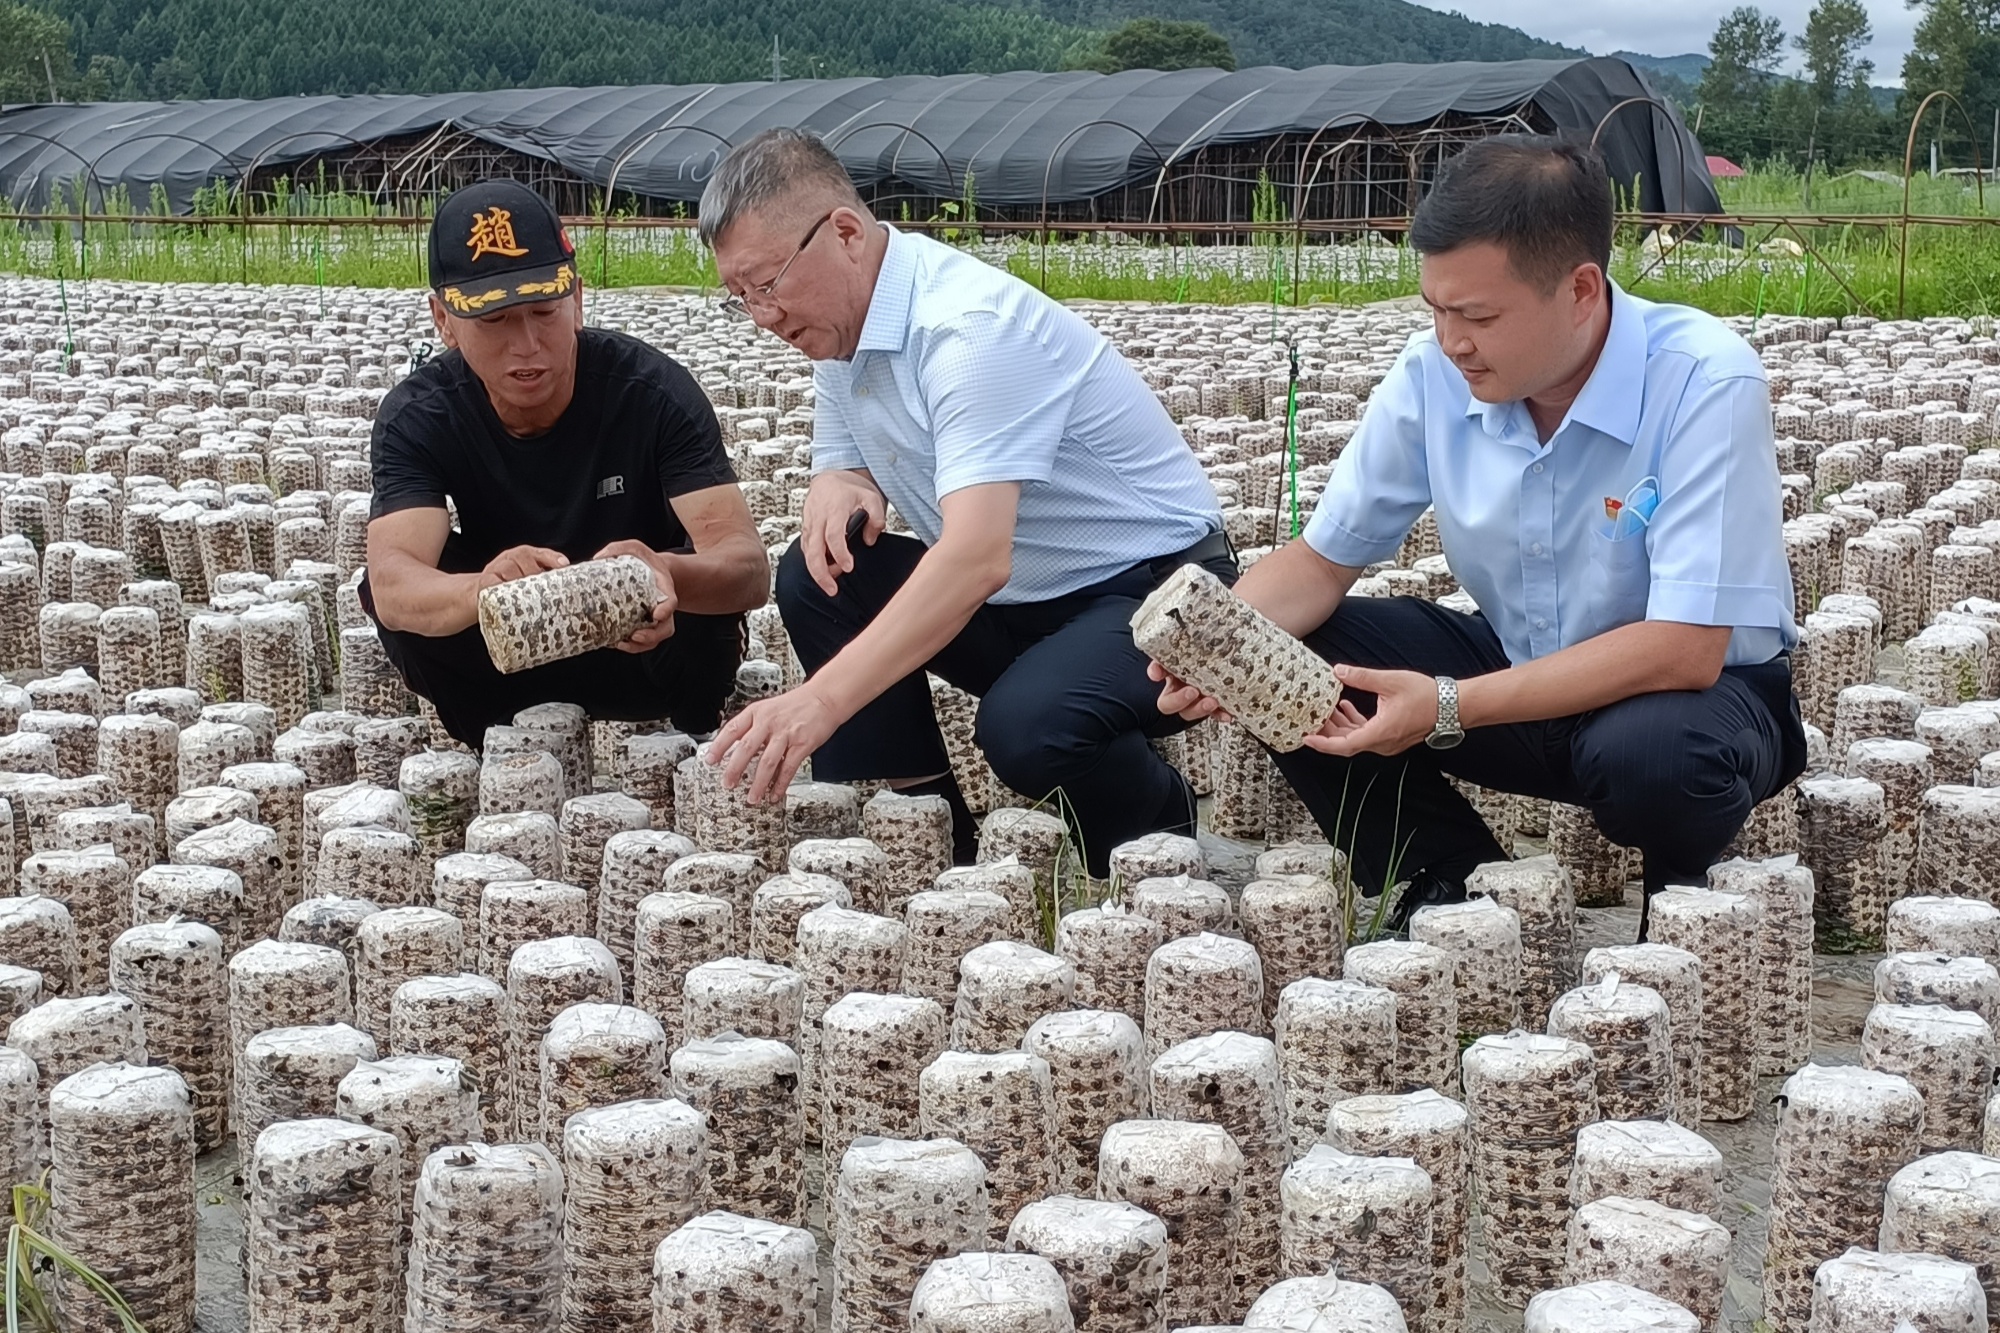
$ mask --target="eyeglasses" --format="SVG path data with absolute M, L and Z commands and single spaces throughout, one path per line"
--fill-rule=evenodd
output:
M 768 310 L 775 307 L 770 298 L 774 289 L 832 215 L 830 211 L 814 223 L 772 280 L 741 295 L 731 295 L 720 301 L 720 307 L 724 312 L 745 319 L 755 319 L 754 311 L 759 309 Z

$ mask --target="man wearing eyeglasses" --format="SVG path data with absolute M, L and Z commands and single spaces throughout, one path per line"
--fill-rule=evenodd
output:
M 1185 724 L 1160 714 L 1128 621 L 1142 598 L 1181 563 L 1200 562 L 1233 582 L 1234 568 L 1213 489 L 1156 397 L 1099 333 L 1033 288 L 948 246 L 888 227 L 870 216 L 836 157 L 810 133 L 769 130 L 731 152 L 705 190 L 699 221 L 735 310 L 815 361 L 813 473 L 798 541 L 779 562 L 776 598 L 808 681 L 733 718 L 710 749 L 731 785 L 749 776 L 751 800 L 777 799 L 808 755 L 823 780 L 883 779 L 902 791 L 941 794 L 953 807 L 957 859 L 972 858 L 975 829 L 947 762 L 925 678 L 927 669 L 981 699 L 975 737 L 1001 781 L 1032 800 L 1061 795 L 1092 871 L 1102 875 L 1112 846 L 1152 831 L 1193 832 L 1194 800 L 1186 783 L 1149 745 Z M 915 536 L 885 535 L 887 507 L 893 504 Z
M 542 702 L 575 702 L 602 720 L 646 720 L 669 716 L 685 731 L 714 731 L 741 658 L 741 614 L 765 601 L 770 570 L 705 396 L 686 369 L 636 338 L 583 325 L 580 281 L 571 245 L 554 210 L 534 192 L 513 182 L 491 180 L 457 190 L 439 208 L 430 239 L 431 311 L 445 353 L 417 369 L 383 400 L 372 437 L 373 494 L 363 604 L 377 622 L 386 653 L 415 692 L 432 701 L 449 734 L 478 749 L 487 727 Z M 634 555 L 651 565 L 660 596 L 652 621 L 612 648 L 505 676 L 492 664 L 476 624 L 480 589 L 579 561 Z

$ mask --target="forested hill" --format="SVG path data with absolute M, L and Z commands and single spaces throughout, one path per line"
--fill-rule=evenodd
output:
M 1319 64 L 1354 64 L 1582 57 L 1588 52 L 1535 38 L 1515 28 L 1469 20 L 1464 16 L 1398 0 L 1021 0 L 1055 20 L 1103 29 L 1139 15 L 1205 22 L 1230 39 L 1240 66 L 1267 64 L 1297 67 Z
M 832 0 L 293 0 L 25 0 L 69 22 L 79 93 L 117 98 L 244 97 L 367 92 L 433 92 L 528 86 L 728 81 L 769 78 L 773 35 L 779 37 L 787 78 L 1064 68 L 1082 62 L 1106 30 L 1139 15 L 1205 21 L 1231 39 L 1239 66 L 1544 57 L 1582 54 L 1505 28 L 1395 0 Z

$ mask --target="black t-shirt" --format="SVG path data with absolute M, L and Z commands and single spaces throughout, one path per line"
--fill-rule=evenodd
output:
M 457 508 L 459 531 L 450 538 L 441 567 L 454 572 L 477 570 L 501 551 L 520 544 L 544 546 L 581 561 L 614 540 L 635 539 L 658 551 L 684 547 L 689 538 L 668 502 L 675 497 L 736 480 L 708 400 L 686 368 L 635 337 L 589 327 L 579 331 L 574 399 L 551 430 L 532 439 L 510 436 L 497 418 L 483 385 L 454 350 L 417 369 L 383 399 L 372 434 L 373 518 L 418 507 L 443 508 L 448 495 Z

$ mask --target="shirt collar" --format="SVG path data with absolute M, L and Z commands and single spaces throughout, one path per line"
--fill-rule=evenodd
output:
M 1567 415 L 1565 424 L 1579 423 L 1631 446 L 1637 439 L 1643 405 L 1643 389 L 1648 340 L 1643 315 L 1635 299 L 1607 278 L 1611 309 L 1609 330 L 1595 366 Z M 1468 395 L 1466 417 L 1478 417 L 1488 436 L 1500 438 L 1524 406 L 1517 400 L 1489 403 Z
M 872 293 L 868 312 L 857 343 L 856 354 L 871 351 L 899 352 L 907 342 L 916 271 L 912 240 L 887 223 L 880 223 L 888 233 L 888 242 Z
M 1568 419 L 1631 446 L 1637 439 L 1643 405 L 1643 391 L 1648 342 L 1643 313 L 1634 299 L 1606 279 L 1611 301 L 1610 327 L 1598 361 L 1568 413 Z

